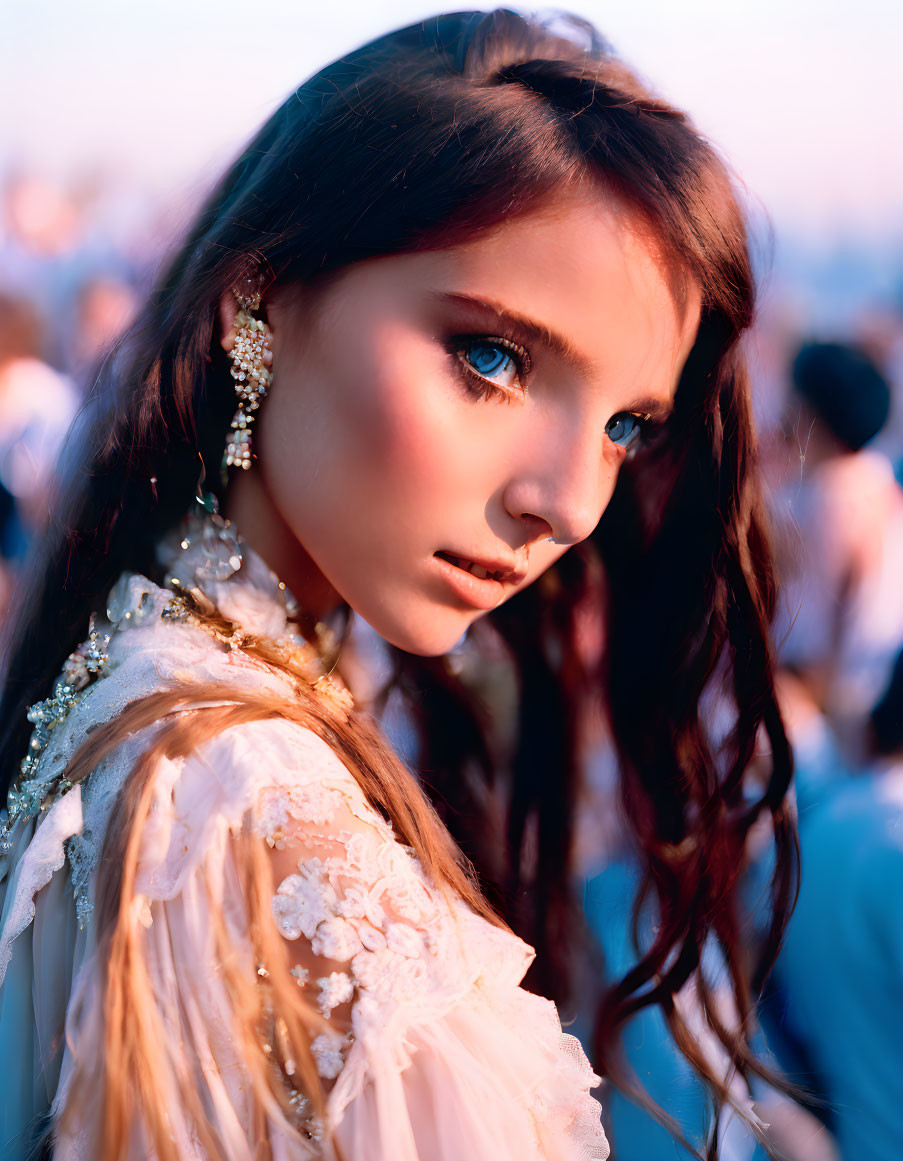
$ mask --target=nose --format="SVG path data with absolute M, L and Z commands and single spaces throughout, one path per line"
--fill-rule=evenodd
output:
M 609 463 L 599 438 L 584 437 L 573 440 L 556 440 L 555 445 L 529 457 L 511 477 L 505 489 L 503 498 L 506 511 L 521 523 L 528 525 L 530 540 L 551 539 L 559 544 L 570 546 L 587 538 L 595 528 L 610 499 L 617 477 L 619 463 Z

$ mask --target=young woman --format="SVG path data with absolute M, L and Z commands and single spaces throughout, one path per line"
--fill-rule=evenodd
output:
M 778 837 L 773 943 L 786 919 L 794 872 L 784 800 L 790 761 L 774 698 L 767 631 L 774 596 L 755 476 L 748 382 L 737 340 L 752 318 L 752 286 L 744 223 L 724 167 L 682 114 L 651 98 L 583 24 L 565 39 L 507 11 L 446 15 L 388 35 L 323 70 L 290 96 L 225 177 L 98 385 L 41 557 L 16 618 L 2 725 L 10 790 L 0 956 L 6 1148 L 21 1156 L 42 1117 L 55 1158 L 342 1156 L 350 1161 L 605 1157 L 591 1068 L 545 996 L 565 1001 L 573 936 L 568 858 L 584 726 L 603 695 L 620 753 L 627 810 L 660 913 L 655 942 L 597 1015 L 596 1067 L 614 1071 L 613 1030 L 636 1008 L 657 1002 L 717 1096 L 727 1090 L 671 1004 L 712 937 L 722 943 L 742 1021 L 739 1033 L 723 1026 L 697 979 L 703 1009 L 738 1070 L 756 1068 L 745 1041 L 751 993 L 737 938 L 734 890 L 747 829 L 765 811 Z M 414 723 L 423 791 L 347 690 L 333 643 L 350 608 L 393 646 Z M 716 669 L 729 677 L 737 721 L 717 753 L 702 724 L 698 702 Z M 479 648 L 516 679 L 485 696 L 452 648 L 479 622 Z M 769 735 L 774 768 L 754 801 L 740 784 L 761 728 Z M 518 986 L 534 953 L 512 928 L 537 948 L 530 993 Z

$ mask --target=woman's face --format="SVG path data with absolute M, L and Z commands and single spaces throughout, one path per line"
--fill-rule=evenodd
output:
M 347 602 L 387 640 L 412 653 L 432 655 L 448 651 L 474 620 L 534 581 L 569 547 L 590 536 L 610 498 L 628 448 L 666 415 L 698 326 L 700 294 L 660 260 L 655 246 L 626 211 L 599 197 L 573 193 L 560 198 L 554 207 L 510 222 L 475 241 L 445 250 L 360 261 L 319 292 L 283 294 L 267 305 L 273 340 L 273 386 L 259 417 L 255 467 L 235 480 L 226 508 L 244 535 L 312 611 L 321 614 L 337 597 Z

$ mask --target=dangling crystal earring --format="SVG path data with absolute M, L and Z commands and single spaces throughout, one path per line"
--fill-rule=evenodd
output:
M 251 467 L 252 457 L 251 429 L 260 403 L 272 381 L 272 372 L 268 369 L 272 363 L 271 333 L 265 320 L 254 317 L 253 313 L 259 309 L 261 297 L 259 285 L 250 277 L 232 289 L 239 307 L 234 321 L 235 337 L 230 356 L 233 364 L 231 370 L 239 405 L 231 423 L 223 461 L 224 475 L 231 466 L 246 470 Z

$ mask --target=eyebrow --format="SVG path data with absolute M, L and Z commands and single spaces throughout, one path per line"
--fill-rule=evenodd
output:
M 462 293 L 433 291 L 430 296 L 444 303 L 471 310 L 480 320 L 479 325 L 489 333 L 501 323 L 521 345 L 528 347 L 539 344 L 558 357 L 585 378 L 589 378 L 595 369 L 593 361 L 578 351 L 568 339 L 546 326 L 486 298 Z M 663 422 L 673 411 L 673 403 L 651 396 L 637 397 L 620 410 L 640 413 L 657 422 Z

